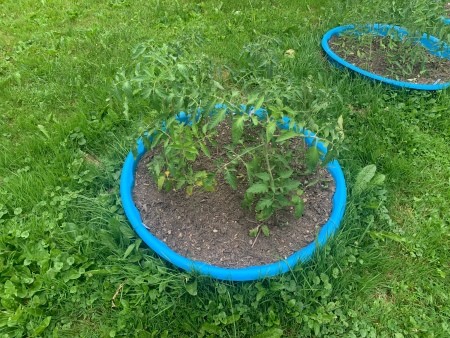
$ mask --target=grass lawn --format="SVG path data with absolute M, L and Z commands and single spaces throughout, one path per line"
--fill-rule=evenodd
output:
M 0 0 L 0 336 L 5 337 L 117 337 L 450 337 L 450 146 L 450 89 L 434 93 L 395 90 L 329 66 L 319 46 L 324 32 L 340 24 L 384 22 L 425 29 L 430 33 L 450 37 L 450 29 L 442 26 L 439 16 L 444 12 L 440 1 L 408 0 L 391 1 L 271 0 L 194 0 L 112 0 L 98 1 L 76 0 Z M 323 123 L 343 116 L 346 140 L 339 159 L 347 180 L 349 199 L 342 229 L 311 261 L 282 276 L 252 283 L 222 282 L 181 272 L 158 257 L 139 240 L 124 216 L 118 192 L 120 171 L 124 158 L 140 133 L 160 114 L 138 103 L 128 109 L 113 103 L 111 96 L 121 74 L 129 74 L 136 63 L 131 56 L 135 45 L 149 41 L 154 46 L 172 43 L 192 48 L 199 58 L 205 55 L 230 69 L 264 71 L 268 61 L 281 59 L 288 48 L 296 51 L 288 69 L 293 92 L 289 99 L 292 108 Z M 359 193 L 352 190 L 359 170 L 372 163 L 386 177 L 384 185 L 374 185 Z

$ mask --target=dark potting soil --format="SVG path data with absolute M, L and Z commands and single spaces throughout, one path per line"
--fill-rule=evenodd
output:
M 406 44 L 399 41 L 391 41 L 391 37 L 369 36 L 342 35 L 332 37 L 329 42 L 330 48 L 338 55 L 342 58 L 360 68 L 382 76 L 387 78 L 391 78 L 405 82 L 427 84 L 434 84 L 450 82 L 450 60 L 438 57 L 428 53 L 426 49 L 419 44 L 409 43 Z
M 232 190 L 222 177 L 218 177 L 217 191 L 211 192 L 196 191 L 189 197 L 184 191 L 159 191 L 148 172 L 147 165 L 153 154 L 148 151 L 138 163 L 135 178 L 134 201 L 140 212 L 142 221 L 149 231 L 175 251 L 191 259 L 205 262 L 218 266 L 234 268 L 271 263 L 287 257 L 314 240 L 322 225 L 328 220 L 332 207 L 332 198 L 335 188 L 333 179 L 326 169 L 320 168 L 314 175 L 302 176 L 300 180 L 304 187 L 317 180 L 319 182 L 304 189 L 305 210 L 303 216 L 299 219 L 294 218 L 293 210 L 283 210 L 277 213 L 277 226 L 270 221 L 258 222 L 255 217 L 255 212 L 240 207 L 246 187 L 241 185 L 237 191 Z M 260 224 L 268 224 L 271 234 L 267 237 L 261 233 L 255 238 L 249 236 L 249 231 Z

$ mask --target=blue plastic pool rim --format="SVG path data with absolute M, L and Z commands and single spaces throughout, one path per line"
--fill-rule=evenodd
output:
M 328 42 L 332 37 L 349 30 L 355 30 L 355 25 L 345 25 L 336 27 L 326 32 L 322 39 L 321 44 L 324 51 L 331 60 L 353 71 L 371 79 L 397 87 L 419 90 L 432 91 L 445 89 L 450 86 L 450 82 L 434 84 L 429 84 L 411 83 L 387 78 L 360 68 L 350 63 L 336 54 L 329 46 Z M 365 25 L 373 32 L 377 32 L 380 36 L 385 36 L 388 30 L 393 29 L 404 35 L 409 34 L 406 29 L 399 26 L 384 24 Z M 428 46 L 424 45 L 422 41 L 429 41 L 429 44 L 437 44 L 441 41 L 434 36 L 423 34 L 420 40 L 421 43 L 426 49 L 431 50 Z M 450 59 L 450 47 L 446 45 L 446 58 Z
M 275 276 L 290 271 L 297 263 L 308 261 L 318 247 L 322 247 L 327 241 L 338 229 L 344 215 L 347 195 L 344 174 L 338 162 L 334 160 L 327 164 L 326 168 L 332 176 L 335 182 L 335 191 L 332 202 L 332 210 L 328 221 L 324 224 L 319 232 L 317 239 L 285 259 L 269 264 L 239 268 L 225 268 L 190 259 L 177 253 L 150 232 L 143 223 L 138 210 L 134 203 L 132 196 L 134 185 L 136 167 L 146 151 L 143 141 L 139 139 L 137 143 L 137 154 L 136 159 L 130 150 L 125 160 L 120 179 L 120 195 L 125 213 L 132 226 L 140 238 L 154 251 L 161 257 L 185 271 L 192 272 L 222 280 L 235 281 L 250 281 Z M 311 146 L 315 139 L 315 134 L 307 130 L 302 129 L 299 133 L 304 133 L 307 145 Z M 285 118 L 277 124 L 282 129 L 289 129 L 289 119 Z M 317 146 L 321 152 L 325 154 L 328 148 L 322 143 L 317 141 Z

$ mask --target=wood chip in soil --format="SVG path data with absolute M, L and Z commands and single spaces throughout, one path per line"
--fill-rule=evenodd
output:
M 147 164 L 153 154 L 147 152 L 137 166 L 134 191 L 134 201 L 140 212 L 144 225 L 158 238 L 166 243 L 171 249 L 188 258 L 222 267 L 237 268 L 272 263 L 289 256 L 314 240 L 322 225 L 328 220 L 332 207 L 332 198 L 335 188 L 331 175 L 324 169 L 319 169 L 315 175 L 304 178 L 310 182 L 317 179 L 321 182 L 306 189 L 303 197 L 305 201 L 304 215 L 299 219 L 294 218 L 292 209 L 280 212 L 278 218 L 281 226 L 270 226 L 270 236 L 266 237 L 261 233 L 256 239 L 249 236 L 249 230 L 262 223 L 256 221 L 254 212 L 241 208 L 243 190 L 236 192 L 221 180 L 215 192 L 196 192 L 188 198 L 184 191 L 158 191 L 154 182 L 148 173 Z M 305 186 L 308 181 L 302 181 Z
M 450 60 L 432 55 L 425 48 L 419 44 L 413 47 L 404 47 L 398 42 L 398 49 L 394 49 L 388 52 L 391 56 L 388 56 L 386 48 L 382 47 L 382 44 L 388 45 L 390 37 L 373 36 L 371 43 L 359 43 L 357 37 L 350 35 L 343 35 L 339 36 L 333 36 L 329 41 L 329 46 L 335 53 L 348 62 L 360 68 L 381 76 L 405 82 L 420 84 L 434 84 L 450 82 Z M 411 50 L 407 48 L 419 48 L 413 52 L 421 56 L 415 60 L 407 57 Z M 411 70 L 407 72 L 405 70 L 409 68 L 412 64 Z

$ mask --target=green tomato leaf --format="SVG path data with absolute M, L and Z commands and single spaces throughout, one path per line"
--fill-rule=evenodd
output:
M 256 173 L 255 176 L 259 178 L 265 182 L 271 181 L 270 180 L 270 175 L 266 172 L 262 172 L 260 173 Z
M 270 235 L 270 231 L 267 225 L 262 225 L 261 227 L 262 233 L 263 231 L 264 236 L 268 237 Z
M 204 124 L 202 128 L 202 132 L 205 136 L 207 134 L 208 130 L 208 124 Z
M 196 121 L 195 123 L 193 123 L 191 127 L 192 133 L 196 138 L 199 138 L 199 133 L 198 135 L 199 130 L 198 129 L 198 125 Z
M 224 174 L 224 178 L 229 185 L 230 185 L 233 190 L 236 190 L 237 188 L 237 179 L 235 174 L 229 170 L 226 170 Z
M 256 237 L 258 233 L 259 229 L 259 227 L 256 227 L 252 229 L 249 232 L 249 236 L 252 237 Z
M 213 116 L 212 120 L 210 121 L 208 129 L 211 130 L 213 129 L 220 123 L 225 119 L 226 115 L 226 109 L 219 109 Z
M 315 146 L 310 146 L 306 152 L 306 160 L 307 168 L 309 172 L 313 172 L 316 168 L 320 160 L 320 154 L 318 148 Z
M 295 137 L 298 137 L 299 135 L 298 133 L 292 130 L 290 130 L 281 134 L 276 140 L 277 143 L 279 143 Z
M 278 194 L 276 197 L 275 201 L 276 203 L 276 209 L 285 207 L 291 205 L 291 203 L 286 197 L 281 194 Z
M 337 152 L 333 149 L 331 144 L 328 145 L 327 153 L 326 153 L 324 158 L 322 162 L 322 165 L 325 165 L 329 163 L 335 157 L 336 153 Z
M 195 148 L 193 147 L 189 149 L 185 152 L 185 158 L 190 161 L 194 162 L 196 159 L 198 155 L 198 150 Z
M 199 145 L 202 151 L 205 155 L 206 156 L 209 158 L 211 157 L 210 151 L 209 150 L 204 143 L 200 141 L 201 142 L 198 142 Z
M 298 188 L 300 184 L 300 182 L 295 180 L 285 180 L 281 186 L 281 188 L 282 188 L 287 191 L 291 191 Z
M 270 199 L 260 199 L 256 205 L 255 209 L 256 211 L 260 211 L 264 209 L 269 208 L 272 206 L 272 200 Z
M 304 201 L 301 199 L 296 203 L 295 208 L 294 214 L 296 218 L 300 218 L 303 214 L 304 210 Z
M 259 124 L 259 120 L 257 116 L 255 115 L 251 115 L 251 119 L 253 123 L 254 126 L 257 126 Z
M 257 220 L 262 221 L 266 220 L 272 216 L 274 211 L 274 208 L 271 206 L 262 210 L 258 213 L 256 215 Z
M 271 121 L 267 123 L 266 128 L 266 139 L 269 141 L 273 136 L 276 129 L 276 123 L 275 121 Z
M 254 107 L 255 112 L 257 110 L 261 107 L 263 103 L 265 98 L 263 97 L 265 96 L 263 96 L 259 98 L 255 106 Z
M 157 182 L 158 190 L 161 190 L 165 181 L 166 177 L 163 175 L 159 177 Z
M 293 173 L 293 170 L 291 169 L 287 169 L 289 170 L 282 171 L 278 173 L 278 176 L 283 179 L 285 179 L 291 177 Z
M 268 185 L 264 183 L 256 183 L 254 184 L 248 188 L 246 192 L 249 193 L 257 194 L 260 193 L 264 193 L 268 191 Z
M 232 128 L 232 142 L 235 143 L 236 143 L 241 139 L 243 132 L 244 123 L 245 115 L 241 115 L 233 121 Z

